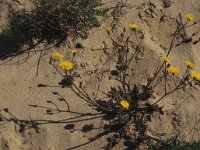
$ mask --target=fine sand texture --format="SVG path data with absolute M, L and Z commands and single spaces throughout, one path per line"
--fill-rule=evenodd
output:
M 49 64 L 50 56 L 55 52 L 63 52 L 66 56 L 70 54 L 70 50 L 78 42 L 82 44 L 84 48 L 77 48 L 77 55 L 75 58 L 78 68 L 83 74 L 76 82 L 82 81 L 84 89 L 92 96 L 97 87 L 98 79 L 95 70 L 111 71 L 114 67 L 112 62 L 104 63 L 106 59 L 101 51 L 92 51 L 92 49 L 98 49 L 107 38 L 107 34 L 103 30 L 103 26 L 109 26 L 112 21 L 111 17 L 102 22 L 101 27 L 93 29 L 90 33 L 88 39 L 84 40 L 79 39 L 73 43 L 61 48 L 50 48 L 44 52 L 38 66 L 38 62 L 41 52 L 36 52 L 27 53 L 14 57 L 0 60 L 0 114 L 9 120 L 0 123 L 0 150 L 67 150 L 71 149 L 80 150 L 97 150 L 104 149 L 107 143 L 107 137 L 110 135 L 103 135 L 103 129 L 102 128 L 105 123 L 100 114 L 78 96 L 70 88 L 62 88 L 59 84 L 62 78 L 56 70 Z M 131 79 L 131 84 L 146 83 L 147 78 L 151 77 L 156 68 L 161 62 L 161 57 L 165 54 L 170 42 L 170 35 L 176 28 L 175 18 L 177 18 L 180 12 L 183 16 L 190 13 L 196 16 L 196 20 L 200 22 L 200 4 L 199 0 L 128 0 L 128 7 L 125 14 L 120 18 L 119 23 L 118 31 L 123 30 L 123 26 L 127 28 L 130 23 L 138 23 L 144 35 L 144 55 L 132 66 Z M 151 122 L 148 123 L 148 130 L 153 136 L 165 139 L 177 134 L 182 139 L 187 141 L 200 140 L 200 89 L 196 88 L 189 88 L 184 91 L 180 90 L 166 97 L 159 105 L 163 106 L 164 116 L 154 112 Z M 183 70 L 185 69 L 184 61 L 188 60 L 194 62 L 195 66 L 195 70 L 200 71 L 200 43 L 195 44 L 183 44 L 173 49 L 170 55 L 173 64 Z M 109 81 L 109 73 L 102 77 L 100 92 L 108 91 L 110 87 L 116 85 L 115 81 Z M 1 4 L 0 33 L 6 25 L 8 4 Z M 186 35 L 191 37 L 191 33 L 200 31 L 199 24 L 187 30 Z M 110 7 L 115 5 L 117 1 L 105 0 L 105 7 Z M 127 149 L 122 140 L 114 149 L 119 150 Z M 156 98 L 151 100 L 152 102 L 160 98 L 159 89 L 155 92 Z M 35 50 L 47 49 L 47 46 L 40 45 Z M 51 114 L 50 109 L 55 109 L 56 114 Z M 22 1 L 22 5 L 26 5 L 26 1 Z M 195 38 L 200 38 L 199 32 Z M 13 6 L 17 5 L 13 1 Z M 142 150 L 147 148 L 141 147 Z M 104 96 L 100 94 L 99 97 Z

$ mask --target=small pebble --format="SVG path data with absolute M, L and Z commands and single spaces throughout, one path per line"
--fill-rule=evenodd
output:
M 163 3 L 165 8 L 169 8 L 172 4 L 171 0 L 163 0 Z
M 78 42 L 77 44 L 76 42 L 75 48 L 83 48 L 83 45 L 82 44 Z

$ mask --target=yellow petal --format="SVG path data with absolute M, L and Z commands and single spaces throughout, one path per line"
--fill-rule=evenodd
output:
M 187 67 L 192 68 L 196 65 L 194 64 L 193 63 L 189 61 L 185 61 L 185 65 L 186 63 Z
M 108 33 L 109 31 L 110 33 L 110 27 L 104 27 L 104 31 Z
M 196 71 L 191 71 L 191 76 L 196 79 L 199 80 L 200 80 L 200 73 Z
M 171 59 L 167 56 L 163 56 L 162 59 L 164 62 L 170 63 L 171 61 Z
M 125 100 L 121 100 L 121 102 L 120 103 L 123 108 L 128 109 L 129 107 L 129 102 Z
M 192 21 L 196 19 L 196 17 L 194 15 L 190 14 L 186 14 L 185 17 L 187 19 L 190 21 Z
M 74 49 L 70 51 L 73 53 L 71 54 L 76 54 L 77 52 L 78 51 Z
M 73 63 L 67 61 L 63 61 L 59 63 L 59 66 L 63 69 L 69 70 L 73 69 Z
M 167 69 L 168 71 L 169 72 L 173 74 L 179 74 L 180 72 L 178 68 L 176 67 L 171 67 Z
M 137 24 L 133 23 L 129 25 L 129 28 L 132 29 L 139 30 L 140 28 Z
M 64 57 L 65 56 L 61 53 L 57 52 L 52 55 L 52 56 L 57 59 L 60 59 Z

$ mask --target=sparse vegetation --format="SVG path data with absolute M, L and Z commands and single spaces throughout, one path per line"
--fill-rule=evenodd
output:
M 149 146 L 151 147 L 147 150 L 199 150 L 200 148 L 200 142 L 195 141 L 191 142 L 182 141 L 178 139 L 176 138 L 178 137 L 171 137 L 171 138 L 165 141 L 163 141 L 155 145 Z
M 157 104 L 167 96 L 175 92 L 180 89 L 182 89 L 189 85 L 192 86 L 200 86 L 199 77 L 200 73 L 192 70 L 195 65 L 189 61 L 185 61 L 185 66 L 186 68 L 180 78 L 181 70 L 172 65 L 171 59 L 169 56 L 172 50 L 176 44 L 181 44 L 177 39 L 181 38 L 181 31 L 196 24 L 196 22 L 192 23 L 195 17 L 190 14 L 188 19 L 188 15 L 186 15 L 184 20 L 180 14 L 179 26 L 181 24 L 172 35 L 171 43 L 167 52 L 162 58 L 162 63 L 158 69 L 154 74 L 152 78 L 148 79 L 146 84 L 132 85 L 128 82 L 130 79 L 129 72 L 130 74 L 130 65 L 139 61 L 143 61 L 135 59 L 137 56 L 144 57 L 144 51 L 143 45 L 144 34 L 140 29 L 141 27 L 137 23 L 132 23 L 126 28 L 116 37 L 113 35 L 114 29 L 111 31 L 110 27 L 104 27 L 104 30 L 112 44 L 112 47 L 108 47 L 106 39 L 103 43 L 102 48 L 100 48 L 107 58 L 107 60 L 114 62 L 116 65 L 116 70 L 111 70 L 111 74 L 115 76 L 115 80 L 120 84 L 116 87 L 111 87 L 111 91 L 104 92 L 107 98 L 100 99 L 96 98 L 92 99 L 83 88 L 76 86 L 72 79 L 70 88 L 74 91 L 78 91 L 80 97 L 83 98 L 99 111 L 106 115 L 108 119 L 108 124 L 105 124 L 104 129 L 109 133 L 113 133 L 108 145 L 107 144 L 107 149 L 112 149 L 121 139 L 125 139 L 126 141 L 130 142 L 133 147 L 137 147 L 141 144 L 145 144 L 148 146 L 153 140 L 153 138 L 147 134 L 147 128 L 146 128 L 148 121 L 151 121 L 151 116 L 155 111 L 161 114 L 164 114 L 161 107 Z M 154 93 L 157 86 L 161 87 L 164 86 L 163 90 L 163 95 L 153 103 L 148 102 L 150 98 L 155 97 Z M 188 42 L 192 43 L 193 41 Z M 78 74 L 77 70 L 76 74 Z
M 10 8 L 9 13 L 8 28 L 1 34 L 7 33 L 8 38 L 12 41 L 15 41 L 16 45 L 16 49 L 24 45 L 28 45 L 31 48 L 41 43 L 45 43 L 54 44 L 58 46 L 62 44 L 66 41 L 69 36 L 75 38 L 87 38 L 89 30 L 100 25 L 98 17 L 105 17 L 107 10 L 102 8 L 103 3 L 99 0 L 38 0 L 33 0 L 34 9 L 30 10 L 24 9 L 17 10 Z M 22 53 L 24 51 L 19 51 Z
M 176 20 L 177 27 L 170 36 L 170 42 L 167 49 L 159 62 L 158 66 L 150 77 L 145 79 L 145 83 L 134 84 L 133 78 L 131 78 L 131 72 L 138 72 L 137 68 L 130 67 L 145 58 L 145 49 L 144 44 L 145 34 L 142 30 L 142 26 L 137 23 L 133 22 L 122 29 L 117 28 L 119 18 L 115 19 L 115 23 L 112 22 L 110 26 L 106 26 L 103 28 L 106 38 L 98 49 L 92 49 L 93 52 L 100 51 L 105 59 L 102 65 L 106 65 L 111 61 L 114 65 L 114 69 L 108 71 L 98 69 L 94 71 L 96 80 L 101 80 L 105 73 L 113 77 L 108 79 L 116 82 L 116 86 L 110 86 L 110 90 L 105 91 L 101 90 L 101 84 L 98 82 L 94 83 L 97 88 L 91 90 L 95 91 L 91 96 L 82 85 L 79 72 L 75 58 L 77 57 L 78 49 L 71 49 L 70 54 L 66 57 L 65 53 L 55 52 L 50 58 L 50 64 L 62 78 L 59 84 L 62 88 L 67 88 L 72 90 L 80 99 L 84 101 L 97 112 L 97 114 L 87 113 L 81 113 L 70 110 L 69 105 L 64 97 L 55 92 L 51 93 L 57 96 L 60 102 L 64 102 L 67 106 L 67 110 L 60 110 L 56 104 L 49 100 L 46 102 L 55 106 L 55 109 L 36 105 L 28 105 L 32 107 L 40 107 L 46 109 L 46 113 L 52 115 L 63 111 L 78 115 L 74 118 L 70 119 L 69 123 L 64 128 L 71 131 L 75 130 L 75 125 L 71 123 L 78 122 L 77 118 L 88 117 L 101 118 L 105 121 L 102 129 L 103 131 L 86 143 L 87 144 L 105 135 L 109 136 L 107 145 L 103 148 L 109 150 L 113 148 L 122 141 L 129 143 L 129 149 L 136 149 L 143 144 L 149 150 L 196 150 L 200 149 L 200 142 L 187 142 L 180 140 L 175 136 L 165 141 L 159 138 L 152 137 L 148 130 L 147 125 L 151 120 L 153 113 L 164 114 L 163 107 L 158 104 L 166 98 L 166 97 L 180 90 L 186 90 L 186 88 L 200 87 L 200 73 L 195 70 L 195 64 L 190 60 L 183 60 L 185 67 L 183 71 L 175 65 L 171 57 L 171 53 L 175 47 L 185 44 L 194 44 L 199 43 L 200 39 L 192 40 L 197 34 L 196 32 L 192 33 L 191 37 L 185 36 L 186 31 L 197 24 L 196 17 L 191 14 L 181 15 L 180 13 Z M 101 9 L 102 3 L 100 0 L 34 0 L 35 7 L 32 11 L 22 10 L 18 11 L 10 10 L 9 30 L 5 31 L 2 35 L 9 35 L 17 43 L 18 47 L 25 45 L 32 47 L 42 42 L 59 46 L 65 42 L 69 36 L 76 38 L 87 38 L 89 30 L 100 25 L 97 16 L 106 16 L 107 9 Z M 33 128 L 38 132 L 38 126 L 42 124 L 51 123 L 66 123 L 65 120 L 55 121 L 44 120 L 28 121 L 16 118 L 7 108 L 3 109 L 5 115 L 0 114 L 0 122 L 14 122 L 14 124 L 19 126 L 20 133 L 26 129 Z M 84 126 L 80 131 L 87 132 L 95 128 L 90 124 Z M 121 9 L 126 7 L 126 3 L 117 3 Z M 49 85 L 38 84 L 38 87 L 46 87 Z M 97 97 L 100 91 L 103 98 Z M 159 96 L 155 93 L 159 87 Z M 84 145 L 82 144 L 72 148 L 80 147 Z M 6 117 L 7 114 L 10 118 Z

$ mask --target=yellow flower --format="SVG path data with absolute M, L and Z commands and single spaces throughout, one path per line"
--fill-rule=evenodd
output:
M 77 52 L 77 50 L 73 49 L 72 48 L 71 53 L 75 55 Z
M 196 65 L 194 64 L 193 63 L 189 61 L 185 61 L 185 65 L 186 64 L 188 68 L 192 68 Z
M 57 52 L 53 54 L 53 57 L 57 59 L 60 59 L 64 57 L 65 56 L 61 53 Z
M 125 100 L 121 100 L 121 102 L 120 103 L 123 108 L 128 109 L 129 107 L 129 102 Z
M 180 72 L 178 68 L 174 67 L 171 67 L 167 69 L 168 71 L 169 72 L 173 74 L 179 74 Z
M 136 24 L 133 23 L 129 25 L 129 28 L 132 29 L 139 30 L 141 28 Z
M 186 14 L 185 17 L 187 19 L 190 21 L 196 20 L 195 19 L 196 17 L 191 14 Z
M 163 56 L 162 59 L 164 62 L 169 63 L 171 62 L 171 59 L 169 57 L 165 56 Z
M 200 80 L 200 73 L 199 73 L 196 71 L 192 71 L 191 74 L 192 77 L 198 80 Z
M 108 33 L 110 32 L 110 27 L 104 27 L 104 31 Z
M 73 68 L 73 63 L 67 61 L 63 61 L 59 63 L 59 66 L 63 69 L 69 70 Z

